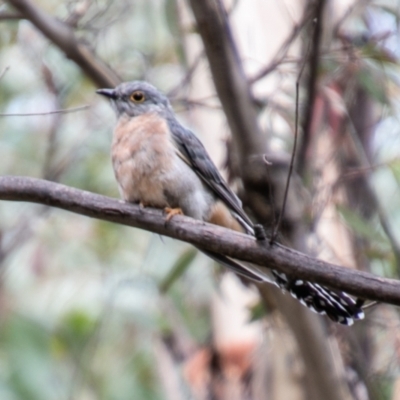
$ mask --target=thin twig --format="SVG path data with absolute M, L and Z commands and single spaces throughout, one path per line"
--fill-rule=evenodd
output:
M 6 73 L 7 73 L 10 68 L 9 66 L 6 66 L 0 74 L 0 79 L 2 79 Z
M 68 58 L 75 62 L 90 79 L 99 87 L 114 87 L 121 82 L 121 78 L 107 64 L 97 57 L 90 47 L 88 46 L 78 37 L 73 29 L 65 23 L 48 14 L 40 8 L 32 0 L 7 0 L 8 3 L 20 12 L 23 17 L 28 20 L 52 42 L 62 50 Z
M 269 162 L 264 154 L 263 156 L 263 160 L 266 166 L 266 170 L 268 185 L 269 195 L 269 199 L 271 207 L 271 215 L 272 215 L 271 220 L 271 224 L 273 235 L 274 237 L 275 231 L 276 218 L 275 213 L 275 200 L 273 195 L 271 179 L 270 178 L 269 167 L 273 165 L 270 161 Z
M 86 109 L 90 108 L 90 105 L 83 105 L 85 106 L 81 106 L 72 108 L 62 109 L 51 111 L 44 112 L 28 113 L 0 113 L 0 117 L 17 117 L 38 116 L 43 116 L 57 114 L 62 114 L 78 112 Z
M 294 26 L 292 32 L 282 45 L 276 54 L 274 58 L 269 64 L 269 65 L 265 67 L 255 75 L 249 79 L 249 83 L 252 84 L 263 78 L 272 72 L 280 65 L 285 62 L 285 58 L 289 49 L 291 45 L 301 32 L 303 28 L 309 20 L 311 16 L 311 12 L 307 12 L 302 19 L 302 21 Z
M 291 177 L 292 175 L 297 147 L 298 131 L 299 107 L 299 92 L 300 82 L 306 63 L 307 62 L 303 62 L 296 82 L 295 99 L 295 125 L 294 140 L 291 158 L 285 189 L 283 201 L 281 211 L 279 215 L 278 221 L 273 231 L 273 233 L 270 239 L 270 244 L 274 243 L 279 232 L 286 206 Z
M 350 5 L 347 9 L 339 19 L 334 26 L 332 30 L 332 37 L 337 37 L 341 26 L 346 20 L 356 9 L 360 7 L 360 3 L 362 2 L 355 2 L 354 4 Z
M 200 63 L 200 62 L 204 57 L 205 55 L 203 49 L 196 57 L 192 64 L 186 73 L 183 79 L 173 88 L 166 95 L 170 98 L 176 96 L 177 93 L 185 86 L 189 83 L 194 73 L 198 67 Z

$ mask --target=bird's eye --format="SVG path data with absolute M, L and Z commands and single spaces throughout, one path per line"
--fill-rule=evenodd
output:
M 143 102 L 145 100 L 145 96 L 143 92 L 141 91 L 135 91 L 130 95 L 130 99 L 132 102 L 139 103 Z

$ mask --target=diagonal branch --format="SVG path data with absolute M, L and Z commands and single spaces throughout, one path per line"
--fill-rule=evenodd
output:
M 64 22 L 53 17 L 42 10 L 29 0 L 7 0 L 7 2 L 15 8 L 20 13 L 21 17 L 28 20 L 51 41 L 61 49 L 69 59 L 75 62 L 96 85 L 102 87 L 113 87 L 119 84 L 121 80 L 119 76 L 105 63 L 99 59 L 87 45 L 77 38 L 72 28 Z
M 298 23 L 294 25 L 291 33 L 283 43 L 278 51 L 275 56 L 268 65 L 262 68 L 262 69 L 249 79 L 249 83 L 253 84 L 260 80 L 264 78 L 272 72 L 276 70 L 279 65 L 283 63 L 292 44 L 298 37 L 302 31 L 304 27 L 309 21 L 309 20 L 312 15 L 306 6 L 302 20 Z
M 257 117 L 250 90 L 232 35 L 226 16 L 220 1 L 211 0 L 203 1 L 191 0 L 190 4 L 197 24 L 197 28 L 202 37 L 206 54 L 212 74 L 215 87 L 227 118 L 228 123 L 236 142 L 241 150 L 239 154 L 242 166 L 246 167 L 251 155 L 265 153 L 266 147 L 264 138 L 260 131 L 257 121 Z
M 6 21 L 19 20 L 23 19 L 23 16 L 18 13 L 6 11 L 2 11 L 4 12 L 0 12 L 0 21 Z
M 302 279 L 313 281 L 347 292 L 359 297 L 393 304 L 400 305 L 400 281 L 378 277 L 371 274 L 334 265 L 308 256 L 296 251 L 277 244 L 269 245 L 268 241 L 258 243 L 253 237 L 186 217 L 176 216 L 168 224 L 161 210 L 151 209 L 144 210 L 137 206 L 100 195 L 44 180 L 32 178 L 12 176 L 2 176 L 0 180 L 0 200 L 19 201 L 38 203 L 62 209 L 90 217 L 146 230 L 190 243 L 202 249 L 223 254 L 278 270 Z
M 303 136 L 301 139 L 299 150 L 297 157 L 297 165 L 300 175 L 303 175 L 306 169 L 307 157 L 307 153 L 311 138 L 311 128 L 315 101 L 317 94 L 317 84 L 319 64 L 320 60 L 319 59 L 323 28 L 323 17 L 326 4 L 326 0 L 315 0 L 314 2 L 315 12 L 314 17 L 315 25 L 313 29 L 311 48 L 308 61 L 309 67 L 307 84 L 306 90 L 307 94 L 305 100 L 306 108 L 304 112 L 304 119 L 302 124 Z

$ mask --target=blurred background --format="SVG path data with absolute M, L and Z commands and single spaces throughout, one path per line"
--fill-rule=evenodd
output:
M 279 240 L 287 245 L 330 262 L 392 278 L 400 278 L 400 168 L 399 101 L 400 1 L 236 0 L 133 0 L 12 0 L 0 2 L 0 174 L 43 178 L 112 197 L 119 197 L 109 155 L 115 117 L 109 103 L 95 94 L 96 89 L 135 79 L 146 79 L 168 95 L 181 122 L 200 137 L 216 164 L 242 198 L 248 213 L 270 231 L 280 211 L 295 131 L 296 81 L 300 81 L 299 140 L 287 208 Z M 119 399 L 210 399 L 333 400 L 400 399 L 400 323 L 398 309 L 382 304 L 366 312 L 366 319 L 347 329 L 316 315 L 273 288 L 257 287 L 227 272 L 188 245 L 143 231 L 96 220 L 39 205 L 2 202 L 0 208 L 0 400 Z M 263 153 L 272 166 L 261 162 Z M 238 103 L 240 112 L 232 111 Z

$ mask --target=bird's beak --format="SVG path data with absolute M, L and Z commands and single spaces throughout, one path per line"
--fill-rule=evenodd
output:
M 116 89 L 103 88 L 105 89 L 100 89 L 96 90 L 96 93 L 115 100 L 117 97 L 115 90 Z

